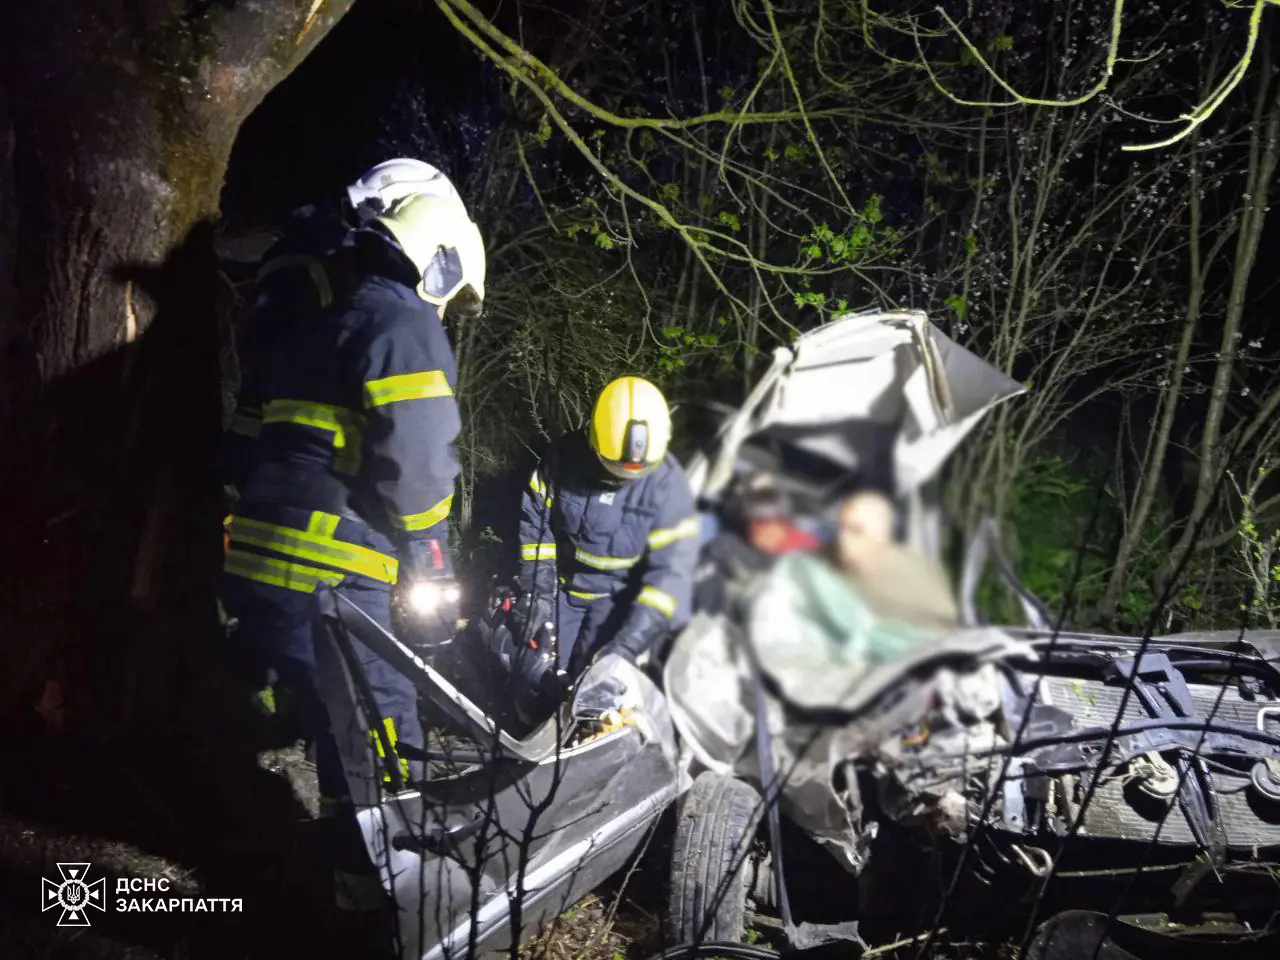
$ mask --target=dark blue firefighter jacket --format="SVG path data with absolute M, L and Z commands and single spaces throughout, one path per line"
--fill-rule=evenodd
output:
M 563 437 L 535 469 L 524 492 L 520 531 L 521 587 L 550 598 L 560 589 L 579 601 L 628 605 L 616 638 L 638 653 L 667 631 L 684 623 L 690 615 L 692 587 L 698 551 L 699 522 L 688 481 L 678 461 L 670 454 L 653 474 L 619 484 L 609 481 L 590 448 L 583 430 Z
M 262 386 L 258 379 L 274 348 L 292 326 L 333 303 L 335 279 L 329 275 L 328 260 L 341 246 L 350 229 L 343 205 L 335 203 L 327 205 L 308 205 L 292 212 L 276 242 L 267 250 L 254 283 L 253 297 L 236 331 L 236 351 L 242 373 L 235 411 L 223 439 L 222 459 L 223 483 L 237 489 L 242 485 L 262 420 Z
M 343 571 L 394 584 L 405 559 L 441 569 L 458 466 L 453 444 L 461 426 L 455 395 L 456 363 L 437 309 L 416 296 L 416 271 L 393 243 L 371 230 L 353 233 L 350 282 L 341 284 L 331 305 L 283 331 L 269 359 L 258 371 L 263 421 L 232 523 L 227 572 L 308 591 Z

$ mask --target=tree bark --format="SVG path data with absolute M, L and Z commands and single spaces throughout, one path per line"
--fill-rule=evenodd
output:
M 213 452 L 220 427 L 216 306 L 219 296 L 211 235 L 226 165 L 239 125 L 349 8 L 353 0 L 186 1 L 42 0 L 5 11 L 0 106 L 0 200 L 11 190 L 17 213 L 0 224 L 0 389 L 4 416 L 0 484 L 7 516 L 5 566 L 11 577 L 0 603 L 0 716 L 27 715 L 45 682 L 59 682 L 69 715 L 98 726 L 125 719 L 144 694 L 157 705 L 184 688 L 173 672 L 193 669 L 191 636 L 215 641 L 212 587 L 218 559 L 218 489 Z

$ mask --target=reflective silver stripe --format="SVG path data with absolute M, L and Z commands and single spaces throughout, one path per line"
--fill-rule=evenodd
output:
M 674 597 L 656 588 L 649 586 L 644 586 L 637 597 L 637 602 L 658 610 L 669 617 L 674 617 L 676 610 L 676 601 Z
M 556 559 L 557 549 L 555 542 L 526 544 L 521 546 L 521 560 L 526 561 L 547 561 Z
M 340 473 L 351 475 L 358 473 L 362 452 L 363 413 L 335 405 L 295 400 L 272 400 L 266 404 L 263 423 L 267 424 L 280 423 L 291 423 L 333 432 L 334 468 Z
M 609 571 L 629 569 L 642 559 L 642 555 L 618 558 L 597 556 L 578 549 L 574 552 L 577 560 L 587 566 L 604 571 Z
M 680 540 L 697 536 L 700 531 L 700 520 L 695 516 L 684 519 L 673 527 L 656 529 L 648 536 L 648 544 L 651 549 L 657 550 L 662 549 Z
M 418 531 L 428 529 L 446 520 L 450 512 L 453 500 L 453 494 L 451 493 L 429 509 L 420 513 L 401 517 L 393 517 L 393 522 L 399 528 L 406 531 Z
M 396 583 L 399 566 L 396 559 L 368 548 L 338 540 L 324 535 L 236 516 L 231 520 L 230 535 L 233 544 L 240 543 L 271 550 L 306 561 L 325 564 L 387 583 Z
M 321 583 L 336 584 L 342 582 L 343 574 L 263 556 L 238 551 L 233 548 L 228 553 L 224 562 L 224 570 L 229 574 L 283 588 L 305 593 L 313 593 Z
M 554 496 L 549 494 L 547 486 L 541 478 L 539 470 L 535 469 L 531 477 L 529 485 L 530 490 L 542 498 L 546 507 L 552 507 L 554 500 Z

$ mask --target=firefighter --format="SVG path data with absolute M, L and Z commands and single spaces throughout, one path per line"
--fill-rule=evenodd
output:
M 555 682 L 549 669 L 525 678 L 549 695 L 577 673 L 586 662 L 611 652 L 640 662 L 668 632 L 688 619 L 700 527 L 689 483 L 680 464 L 668 450 L 672 430 L 669 407 L 659 388 L 640 377 L 624 376 L 606 386 L 595 403 L 588 427 L 562 437 L 534 470 L 524 494 L 520 530 L 520 586 L 528 599 L 520 605 L 515 632 L 526 646 L 543 623 L 553 622 L 556 637 Z
M 232 511 L 252 460 L 254 445 L 263 425 L 263 385 L 259 379 L 276 344 L 286 337 L 292 325 L 332 305 L 337 279 L 333 274 L 334 257 L 353 228 L 361 226 L 402 198 L 415 193 L 458 198 L 453 184 L 434 166 L 412 158 L 395 158 L 375 165 L 345 189 L 340 199 L 302 207 L 292 212 L 277 240 L 266 252 L 254 282 L 254 296 L 236 332 L 236 353 L 241 370 L 240 385 L 232 417 L 223 438 L 222 459 L 223 484 L 228 514 Z M 260 661 L 254 649 L 233 643 L 232 656 L 254 680 L 256 702 L 265 713 L 276 713 L 275 671 Z M 224 523 L 224 549 L 229 548 L 229 515 Z
M 304 206 L 291 213 L 277 241 L 266 252 L 254 281 L 254 295 L 236 334 L 236 352 L 241 368 L 241 382 L 234 411 L 224 439 L 224 483 L 234 499 L 248 465 L 253 443 L 261 429 L 262 405 L 256 372 L 293 322 L 332 304 L 335 278 L 330 275 L 330 260 L 353 228 L 363 225 L 401 198 L 414 194 L 458 197 L 453 184 L 434 166 L 412 158 L 396 158 L 375 165 L 347 187 L 339 200 Z
M 314 646 L 322 590 L 332 586 L 385 628 L 391 629 L 393 588 L 442 596 L 441 622 L 456 620 L 456 589 L 449 598 L 452 568 L 447 545 L 448 522 L 458 467 L 453 443 L 461 425 L 455 396 L 456 366 L 443 321 L 474 315 L 483 301 L 485 266 L 482 239 L 458 195 L 411 194 L 352 232 L 335 275 L 343 278 L 330 305 L 283 331 L 276 348 L 256 373 L 263 407 L 262 424 L 231 523 L 222 596 L 244 642 L 262 651 L 282 681 L 296 692 L 302 716 L 315 740 L 322 804 L 338 814 L 338 832 L 355 825 L 337 742 L 319 688 Z M 369 736 L 380 752 L 412 779 L 414 769 L 396 750 L 397 743 L 420 748 L 423 742 L 414 684 L 357 642 L 353 642 L 381 714 Z M 361 907 L 382 891 L 358 840 L 340 855 L 339 906 Z

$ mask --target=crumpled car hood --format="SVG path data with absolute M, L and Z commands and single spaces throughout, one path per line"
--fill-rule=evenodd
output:
M 846 316 L 798 338 L 791 347 L 776 349 L 772 365 L 742 406 L 723 428 L 720 444 L 707 456 L 691 457 L 688 472 L 696 494 L 712 497 L 731 479 L 744 439 L 770 428 L 834 426 L 832 433 L 812 435 L 796 441 L 816 454 L 854 470 L 867 455 L 859 448 L 857 427 L 889 429 L 898 494 L 912 493 L 933 478 L 963 439 L 995 406 L 1026 391 L 1024 387 L 932 326 L 922 311 L 896 311 Z

